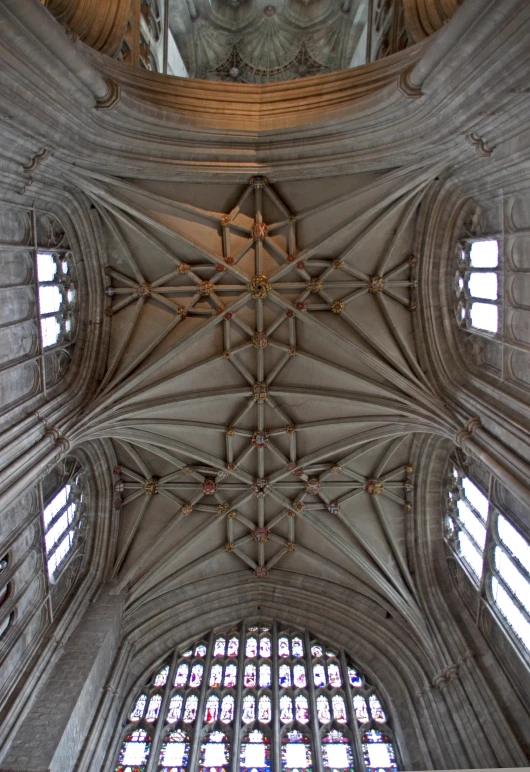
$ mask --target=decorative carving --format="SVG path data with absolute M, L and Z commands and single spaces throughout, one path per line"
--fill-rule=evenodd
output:
M 181 513 L 183 517 L 187 517 L 188 516 L 192 513 L 193 509 L 192 505 L 189 503 L 184 503 L 181 509 Z
M 251 442 L 258 448 L 264 448 L 269 440 L 268 430 L 255 430 L 253 433 Z
M 321 488 L 321 484 L 317 476 L 312 476 L 308 478 L 305 487 L 306 491 L 312 495 L 316 495 L 320 492 Z
M 123 471 L 123 467 L 120 465 L 118 465 L 114 467 L 113 471 L 114 475 L 121 475 Z
M 344 302 L 340 300 L 337 300 L 332 303 L 331 307 L 331 311 L 335 314 L 339 314 L 343 312 L 345 307 Z
M 414 472 L 415 471 L 413 465 L 409 463 L 410 464 L 407 464 L 405 468 L 406 472 L 410 474 Z
M 237 512 L 236 510 L 232 510 L 228 512 L 227 517 L 231 519 L 233 519 L 237 517 Z
M 269 537 L 270 531 L 266 528 L 262 527 L 256 529 L 251 532 L 253 539 L 260 544 L 263 544 L 267 542 Z
M 418 98 L 424 95 L 420 86 L 415 84 L 410 80 L 410 76 L 415 65 L 411 65 L 401 72 L 398 76 L 398 80 L 397 84 L 400 92 L 407 97 L 412 98 Z
M 328 506 L 328 509 L 330 513 L 334 515 L 338 515 L 340 512 L 340 508 L 337 502 L 335 501 L 331 501 Z
M 120 479 L 121 480 L 116 481 L 114 485 L 114 490 L 117 492 L 123 492 L 125 487 L 125 485 L 124 481 Z
M 295 433 L 296 429 L 297 428 L 293 425 L 288 425 L 286 428 L 286 432 L 288 435 L 292 435 Z
M 233 426 L 229 426 L 226 431 L 226 435 L 229 436 L 234 436 L 235 434 L 235 427 Z
M 339 270 L 343 268 L 344 264 L 344 261 L 338 258 L 336 258 L 332 260 L 332 266 L 335 270 Z
M 190 265 L 184 262 L 183 262 L 179 264 L 178 268 L 178 272 L 181 274 L 187 274 L 190 269 Z
M 255 575 L 259 578 L 263 578 L 267 577 L 268 573 L 267 569 L 265 567 L 261 566 L 260 567 L 256 567 L 255 571 Z
M 266 334 L 262 332 L 258 332 L 254 334 L 252 341 L 253 345 L 256 349 L 263 349 L 267 347 L 268 343 L 268 339 Z
M 377 293 L 382 292 L 384 289 L 385 280 L 384 277 L 377 275 L 371 275 L 369 283 L 369 291 L 374 294 Z
M 225 547 L 226 551 L 229 552 L 234 552 L 235 548 L 233 544 L 234 543 L 227 543 Z
M 310 293 L 314 294 L 318 293 L 324 288 L 324 282 L 320 277 L 316 277 L 309 280 L 307 284 L 307 288 Z
M 209 496 L 213 495 L 217 489 L 217 484 L 213 478 L 206 478 L 203 483 L 202 488 L 204 495 Z
M 254 299 L 262 299 L 266 298 L 271 291 L 271 285 L 267 281 L 267 277 L 264 275 L 260 275 L 258 276 L 254 276 L 251 281 L 248 285 L 248 289 Z
M 268 226 L 264 223 L 254 223 L 251 230 L 251 234 L 255 240 L 262 241 L 266 238 L 268 231 Z
M 151 295 L 151 290 L 150 286 L 146 283 L 142 283 L 137 286 L 137 293 L 139 297 L 144 298 L 149 298 Z
M 266 478 L 258 478 L 254 484 L 253 489 L 254 495 L 258 498 L 265 498 L 270 491 L 270 487 Z
M 294 509 L 300 512 L 304 510 L 304 506 L 305 506 L 303 501 L 295 501 L 293 504 Z
M 487 141 L 482 137 L 475 133 L 471 133 L 466 135 L 466 139 L 477 151 L 481 155 L 487 157 L 491 156 L 495 147 L 488 145 Z
M 159 484 L 156 478 L 153 477 L 145 481 L 144 491 L 147 496 L 151 496 L 155 495 L 159 493 Z
M 266 401 L 268 394 L 268 388 L 266 382 L 255 382 L 253 388 L 253 397 L 254 401 L 260 404 L 264 403 Z
M 295 546 L 296 546 L 294 542 L 288 542 L 284 545 L 287 552 L 294 552 L 295 550 Z
M 211 282 L 207 281 L 201 281 L 197 287 L 201 296 L 206 297 L 210 296 L 214 292 L 215 288 Z
M 371 495 L 379 495 L 383 493 L 383 485 L 382 481 L 370 478 L 366 482 L 364 488 L 365 492 Z

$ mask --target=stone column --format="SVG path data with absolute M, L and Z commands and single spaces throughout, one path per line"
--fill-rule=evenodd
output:
M 104 591 L 95 603 L 89 605 L 77 627 L 63 646 L 63 651 L 49 676 L 43 683 L 26 717 L 16 733 L 11 746 L 3 761 L 0 772 L 73 772 L 79 755 L 89 730 L 118 647 L 122 614 L 123 596 L 112 595 Z

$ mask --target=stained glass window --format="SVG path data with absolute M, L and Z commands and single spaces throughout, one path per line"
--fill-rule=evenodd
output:
M 350 770 L 353 772 L 354 767 L 353 762 L 353 756 L 351 743 L 347 737 L 337 730 L 333 730 L 322 738 L 322 758 L 324 768 L 330 768 L 336 770 Z
M 174 686 L 180 687 L 185 686 L 187 682 L 189 670 L 189 665 L 186 663 L 182 663 L 178 666 L 174 682 Z
M 271 666 L 265 663 L 260 665 L 259 670 L 259 683 L 260 687 L 271 687 Z
M 210 638 L 211 643 L 199 642 L 175 658 L 177 663 L 160 665 L 136 692 L 128 707 L 120 751 L 112 772 L 174 772 L 231 772 L 237 761 L 241 772 L 271 772 L 273 753 L 281 755 L 282 770 L 312 772 L 315 753 L 321 758 L 324 769 L 339 772 L 363 772 L 363 760 L 359 757 L 360 749 L 371 765 L 369 772 L 393 771 L 397 768 L 391 728 L 382 702 L 373 685 L 357 669 L 344 653 L 292 631 L 255 625 L 255 629 L 235 628 Z M 524 555 L 521 545 L 504 525 L 502 531 L 503 544 L 518 558 Z M 308 671 L 304 656 L 307 651 L 313 657 Z M 245 661 L 238 655 L 242 653 L 256 655 Z M 317 736 L 313 735 L 315 722 L 320 728 Z M 312 705 L 316 705 L 316 716 L 312 716 Z M 241 682 L 241 694 L 234 688 Z M 273 672 L 278 681 L 272 684 Z
M 169 672 L 169 666 L 165 666 L 156 676 L 154 682 L 154 686 L 160 687 L 165 685 L 167 681 Z
M 255 719 L 255 705 L 256 701 L 254 695 L 247 695 L 243 698 L 242 709 L 242 721 L 246 724 L 253 722 Z
M 446 541 L 462 562 L 479 591 L 484 593 L 498 619 L 502 621 L 514 640 L 530 651 L 530 584 L 528 577 L 530 570 L 530 542 L 518 531 L 495 501 L 495 497 L 490 500 L 475 482 L 465 475 L 458 465 L 453 464 L 448 479 L 445 524 Z M 491 549 L 485 550 L 489 542 Z
M 204 718 L 204 723 L 213 723 L 217 720 L 219 712 L 219 698 L 215 695 L 210 695 L 207 700 L 205 709 Z
M 310 740 L 298 731 L 293 731 L 286 734 L 282 739 L 282 770 L 297 770 L 297 772 L 311 772 L 312 768 L 312 760 Z
M 279 668 L 279 684 L 282 688 L 286 688 L 291 686 L 291 671 L 289 665 L 285 664 L 281 664 Z
M 280 698 L 280 721 L 285 724 L 289 723 L 293 721 L 293 711 L 292 698 L 287 695 L 282 695 Z
M 244 738 L 241 745 L 240 760 L 240 768 L 244 770 L 250 769 L 254 772 L 265 772 L 270 769 L 270 741 L 263 733 L 258 730 L 253 730 L 248 736 Z
M 146 714 L 145 720 L 150 723 L 156 721 L 160 708 L 162 699 L 160 694 L 156 694 L 151 697 Z
M 230 754 L 228 737 L 219 731 L 214 731 L 207 736 L 201 746 L 199 769 L 211 772 L 221 772 L 221 770 L 227 771 L 230 758 Z
M 131 772 L 131 768 L 136 772 L 144 772 L 146 763 L 149 755 L 151 743 L 151 737 L 143 730 L 139 729 L 134 731 L 125 737 L 123 744 L 118 757 L 118 764 L 116 768 L 116 772 Z
M 225 669 L 224 682 L 224 686 L 228 688 L 232 688 L 236 686 L 237 678 L 237 666 L 233 663 L 229 663 Z
M 467 329 L 493 334 L 497 333 L 499 328 L 499 280 L 500 276 L 499 259 L 499 242 L 494 239 L 473 239 L 465 242 L 459 246 L 454 287 L 456 296 L 456 312 L 458 323 Z
M 166 719 L 167 723 L 174 723 L 180 720 L 182 712 L 182 708 L 184 699 L 182 695 L 178 694 L 172 696 L 169 704 L 168 711 Z
M 47 503 L 42 512 L 42 516 L 44 531 L 44 544 L 48 573 L 51 581 L 54 583 L 75 552 L 74 546 L 78 541 L 78 535 L 83 524 L 82 515 L 85 509 L 84 498 L 85 498 L 83 480 L 77 461 L 65 461 L 61 476 L 65 482 Z
M 162 745 L 159 762 L 161 770 L 171 770 L 171 772 L 180 772 L 188 766 L 190 751 L 190 744 L 188 735 L 180 729 L 166 736 Z

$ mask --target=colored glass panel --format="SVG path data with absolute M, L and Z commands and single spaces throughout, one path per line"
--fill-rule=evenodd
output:
M 259 668 L 259 683 L 260 687 L 271 687 L 271 669 L 270 665 L 266 664 L 261 664 Z
M 300 723 L 305 724 L 309 722 L 309 706 L 307 698 L 305 695 L 297 695 L 295 699 L 295 710 L 296 720 Z
M 309 740 L 299 732 L 295 731 L 286 734 L 282 739 L 282 770 L 297 770 L 297 772 L 311 772 L 312 764 L 311 750 Z
M 256 667 L 253 663 L 249 663 L 245 666 L 244 677 L 244 686 L 247 688 L 254 688 L 256 685 Z
M 158 716 L 162 700 L 162 696 L 157 694 L 152 696 L 149 702 L 148 708 L 146 714 L 145 720 L 150 723 L 155 722 Z
M 186 663 L 182 663 L 178 666 L 174 682 L 174 686 L 178 687 L 182 687 L 186 685 L 189 671 L 189 665 Z
M 167 723 L 174 723 L 180 720 L 182 712 L 183 700 L 183 696 L 179 694 L 175 694 L 171 699 L 169 705 L 166 719 Z
M 291 697 L 287 695 L 283 695 L 280 699 L 280 719 L 281 723 L 285 724 L 289 723 L 293 721 L 293 706 Z
M 252 658 L 257 657 L 258 649 L 258 644 L 257 640 L 253 635 L 247 639 L 245 652 L 247 657 Z
M 198 688 L 201 684 L 203 675 L 204 668 L 202 664 L 197 663 L 192 666 L 189 682 L 189 686 L 194 688 Z
M 258 702 L 258 720 L 263 723 L 269 723 L 271 719 L 272 715 L 272 705 L 271 700 L 268 695 L 261 695 Z
M 214 657 L 221 656 L 225 655 L 226 644 L 226 640 L 224 637 L 220 637 L 215 640 L 213 655 Z
M 289 657 L 290 653 L 289 642 L 288 637 L 283 636 L 278 639 L 278 653 L 280 657 Z
M 321 664 L 316 664 L 313 668 L 313 673 L 314 685 L 318 688 L 326 685 L 326 676 L 324 666 Z
M 129 716 L 129 720 L 134 722 L 139 721 L 143 714 L 146 705 L 147 697 L 145 694 L 141 694 L 138 699 L 135 705 L 133 710 Z
M 210 733 L 202 744 L 200 758 L 199 769 L 219 772 L 223 769 L 226 769 L 230 759 L 230 755 L 228 739 L 222 732 L 215 731 Z
M 272 645 L 270 637 L 264 637 L 260 639 L 260 656 L 262 657 L 271 658 Z
M 300 657 L 304 656 L 304 648 L 302 639 L 298 636 L 294 636 L 292 640 L 292 655 L 295 657 Z
M 345 723 L 347 719 L 346 711 L 346 707 L 344 699 L 341 695 L 335 694 L 332 698 L 332 702 L 333 718 L 339 723 Z
M 165 685 L 167 681 L 169 672 L 169 666 L 165 666 L 156 676 L 154 682 L 154 687 L 161 687 Z
M 136 730 L 126 737 L 121 748 L 118 759 L 119 766 L 117 768 L 118 772 L 125 772 L 125 767 L 135 767 L 139 768 L 139 772 L 143 772 L 144 766 L 148 759 L 151 745 L 151 738 L 144 730 Z
M 188 766 L 190 750 L 190 745 L 188 736 L 182 730 L 178 730 L 169 734 L 163 742 L 160 754 L 160 768 L 171 770 L 171 772 L 179 772 Z
M 195 647 L 194 656 L 203 658 L 206 655 L 207 649 L 205 645 L 203 644 L 199 644 Z
M 377 696 L 372 694 L 369 698 L 369 704 L 372 717 L 376 722 L 383 723 L 387 722 L 386 715 Z
M 301 688 L 306 687 L 307 683 L 305 668 L 305 666 L 299 663 L 293 667 L 293 681 L 295 686 Z
M 319 722 L 323 724 L 329 723 L 331 720 L 330 708 L 328 698 L 321 694 L 317 698 L 317 714 Z
M 363 683 L 362 677 L 357 673 L 357 671 L 350 667 L 348 667 L 348 674 L 350 685 L 354 687 L 361 687 Z
M 237 667 L 235 663 L 230 663 L 225 667 L 224 682 L 224 686 L 228 688 L 232 688 L 236 686 L 237 680 Z
M 226 695 L 222 701 L 220 715 L 220 721 L 223 723 L 228 724 L 232 722 L 234 715 L 234 709 L 235 703 L 234 698 L 230 695 Z
M 244 739 L 241 745 L 240 758 L 240 769 L 250 769 L 254 772 L 265 772 L 270 769 L 270 740 L 258 730 L 254 730 Z
M 291 686 L 291 670 L 288 664 L 282 664 L 279 668 L 279 685 L 283 688 L 287 688 Z
M 353 698 L 353 705 L 355 714 L 358 721 L 361 724 L 367 723 L 369 719 L 368 709 L 366 701 L 361 695 L 355 695 Z
M 322 755 L 323 765 L 325 769 L 346 770 L 353 770 L 353 755 L 351 745 L 348 739 L 340 732 L 333 730 L 322 739 Z
M 364 758 L 366 767 L 369 772 L 376 772 L 383 769 L 397 770 L 394 750 L 389 738 L 375 730 L 371 730 L 362 736 L 362 745 Z
M 323 655 L 323 650 L 322 646 L 318 645 L 313 645 L 311 648 L 311 652 L 312 656 L 316 658 L 324 656 Z
M 210 695 L 207 700 L 205 708 L 204 717 L 205 723 L 213 723 L 217 720 L 219 711 L 219 698 L 215 695 Z
M 242 719 L 243 723 L 252 723 L 255 719 L 256 703 L 254 695 L 246 695 L 243 699 L 242 708 Z
M 217 687 L 221 686 L 223 673 L 223 668 L 221 664 L 215 663 L 211 668 L 210 674 L 209 685 L 211 687 Z
M 335 663 L 328 663 L 328 673 L 329 685 L 334 688 L 340 687 L 342 684 L 342 679 L 340 674 L 340 670 L 339 666 Z
M 192 695 L 187 698 L 184 711 L 183 718 L 184 723 L 192 723 L 195 719 L 197 712 L 198 703 L 198 699 L 196 695 Z
M 227 657 L 237 657 L 239 649 L 239 638 L 234 636 L 229 639 L 227 649 Z

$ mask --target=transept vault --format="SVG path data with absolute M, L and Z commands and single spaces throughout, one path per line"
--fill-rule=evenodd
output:
M 354 687 L 381 696 L 401 770 L 525 767 L 530 757 L 530 655 L 524 632 L 530 621 L 524 586 L 510 594 L 520 616 L 517 629 L 492 595 L 491 575 L 500 583 L 498 515 L 510 522 L 524 545 L 530 541 L 530 455 L 528 393 L 530 386 L 530 158 L 528 97 L 530 6 L 521 0 L 369 3 L 312 0 L 151 3 L 4 0 L 0 4 L 0 449 L 0 772 L 111 772 L 133 723 L 160 749 L 169 727 L 149 723 L 142 712 L 152 693 L 165 711 L 175 694 L 176 666 L 199 644 L 206 675 L 215 634 L 265 634 L 276 647 L 281 630 L 294 630 L 309 653 L 315 640 L 344 681 L 354 664 L 364 676 L 341 687 L 351 704 Z M 470 543 L 478 523 L 484 532 L 484 575 L 473 575 L 455 531 L 447 531 L 447 512 Z M 313 770 L 326 770 L 325 733 L 341 729 L 312 716 Z M 279 750 L 286 730 L 274 714 L 270 729 L 272 770 L 289 769 Z M 343 714 L 351 732 L 355 772 L 371 770 L 360 744 L 365 729 Z M 492 266 L 475 262 L 473 244 L 495 241 L 500 259 Z M 495 305 L 495 331 L 472 327 L 478 303 Z M 245 727 L 233 726 L 233 752 L 224 772 L 238 772 Z M 494 275 L 498 294 L 476 299 L 471 286 Z M 154 754 L 130 769 L 152 772 L 170 769 Z M 201 754 L 198 727 L 189 737 L 193 772 Z M 311 684 L 302 707 L 317 716 L 317 685 Z M 306 72 L 300 45 L 325 63 Z M 462 501 L 476 490 L 473 519 L 464 521 Z M 235 48 L 244 77 L 224 72 Z M 530 567 L 515 549 L 513 565 L 530 582 Z M 239 721 L 243 686 L 228 695 Z M 280 704 L 280 687 L 272 685 L 266 708 Z M 276 47 L 272 23 L 281 28 L 285 49 Z M 280 653 L 265 664 L 276 681 Z M 151 678 L 167 666 L 161 690 Z M 204 712 L 206 684 L 194 703 Z M 268 48 L 245 34 L 266 35 Z M 178 43 L 184 55 L 176 78 Z

